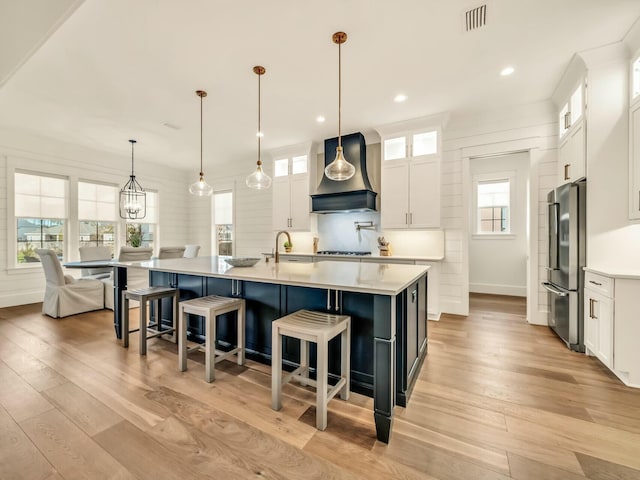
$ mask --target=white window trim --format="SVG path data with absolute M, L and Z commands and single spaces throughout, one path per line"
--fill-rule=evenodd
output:
M 220 193 L 231 192 L 232 196 L 232 237 L 233 241 L 232 246 L 232 254 L 235 255 L 237 246 L 236 233 L 236 210 L 237 212 L 236 203 L 237 199 L 235 182 L 226 182 L 213 185 L 213 193 L 211 197 L 211 209 L 209 226 L 211 242 L 211 255 L 218 255 L 217 250 L 217 233 L 213 227 L 215 226 L 215 194 Z
M 69 233 L 71 202 L 70 204 L 71 178 L 51 169 L 47 169 L 45 165 L 39 165 L 30 163 L 20 162 L 12 157 L 7 157 L 7 176 L 6 180 L 7 192 L 7 271 L 9 274 L 16 273 L 28 273 L 42 270 L 42 263 L 36 263 L 18 264 L 16 255 L 17 249 L 17 218 L 15 215 L 15 173 L 22 173 L 59 178 L 63 178 L 67 181 L 66 202 L 67 211 L 64 219 L 64 232 L 65 238 L 63 250 L 63 257 L 68 260 L 69 248 L 69 241 L 70 237 Z
M 516 171 L 506 171 L 502 172 L 486 173 L 473 175 L 472 180 L 472 204 L 473 212 L 470 216 L 472 223 L 470 230 L 474 239 L 514 239 L 518 236 L 512 231 L 513 223 L 513 216 L 512 214 L 516 199 L 516 195 L 515 190 L 516 186 Z M 479 183 L 504 181 L 505 180 L 509 181 L 509 231 L 502 233 L 497 232 L 485 233 L 479 232 L 479 221 L 477 199 L 477 191 Z
M 126 180 L 124 175 L 103 172 L 99 170 L 91 171 L 93 178 L 89 179 L 85 176 L 78 178 L 78 168 L 76 163 L 70 163 L 60 162 L 42 155 L 36 154 L 25 157 L 18 153 L 5 156 L 6 160 L 7 224 L 7 240 L 6 245 L 8 274 L 22 274 L 42 271 L 42 264 L 18 265 L 16 256 L 17 244 L 17 229 L 15 213 L 15 172 L 24 172 L 68 179 L 67 215 L 65 222 L 65 234 L 64 255 L 65 261 L 79 260 L 79 245 L 78 190 L 77 186 L 79 181 L 115 185 L 119 190 Z M 161 211 L 160 188 L 151 181 L 145 180 L 145 190 L 154 192 L 158 196 L 156 229 L 154 243 L 160 244 L 160 223 Z M 120 247 L 126 244 L 126 220 L 118 217 L 116 222 L 118 231 L 115 248 L 118 253 Z

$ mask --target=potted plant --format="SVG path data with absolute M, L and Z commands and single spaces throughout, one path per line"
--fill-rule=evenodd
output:
M 128 230 L 129 242 L 128 242 L 130 246 L 135 247 L 140 247 L 142 243 L 142 233 L 140 229 L 134 226 L 129 226 Z
M 287 241 L 283 244 L 286 253 L 290 253 L 292 250 L 293 245 L 291 242 Z

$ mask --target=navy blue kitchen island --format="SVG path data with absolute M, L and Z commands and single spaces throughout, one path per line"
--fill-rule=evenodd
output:
M 151 285 L 177 287 L 180 291 L 180 299 L 184 300 L 213 294 L 246 299 L 246 357 L 269 364 L 271 359 L 271 321 L 301 309 L 339 313 L 351 316 L 351 389 L 374 397 L 374 416 L 378 440 L 389 443 L 395 405 L 406 406 L 418 372 L 427 352 L 427 266 L 339 262 L 299 263 L 258 263 L 255 267 L 233 268 L 224 262 L 224 257 L 199 257 L 191 259 L 167 259 L 136 263 L 116 263 L 114 279 L 115 297 L 114 322 L 116 334 L 120 338 L 122 292 L 126 287 L 126 268 L 148 268 Z M 283 345 L 284 366 L 295 367 L 299 360 L 299 341 L 286 338 Z M 234 321 L 218 323 L 218 338 L 221 348 L 236 344 Z M 188 335 L 191 340 L 198 341 L 204 338 L 204 326 L 201 317 L 190 316 L 188 320 Z M 329 374 L 339 376 L 340 347 L 339 341 L 330 344 Z M 168 305 L 160 311 L 164 324 L 173 322 L 171 309 Z

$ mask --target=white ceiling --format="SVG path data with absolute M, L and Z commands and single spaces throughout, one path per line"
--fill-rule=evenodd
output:
M 7 8 L 11 0 L 0 0 L 0 27 L 10 38 L 0 52 L 7 65 L 0 63 L 0 80 L 11 74 L 0 88 L 0 127 L 17 128 L 77 144 L 129 156 L 129 138 L 137 138 L 136 158 L 196 170 L 199 162 L 199 100 L 194 90 L 205 89 L 210 94 L 204 100 L 204 170 L 224 162 L 247 162 L 256 156 L 257 79 L 251 68 L 259 63 L 268 69 L 262 80 L 263 149 L 337 136 L 337 46 L 330 40 L 334 31 L 343 30 L 350 36 L 343 48 L 343 133 L 369 130 L 378 125 L 448 111 L 455 115 L 549 99 L 573 53 L 620 40 L 640 15 L 640 0 L 488 0 L 487 27 L 467 34 L 463 28 L 463 12 L 481 3 L 455 0 L 268 0 L 191 0 L 184 2 L 172 0 L 24 0 L 29 9 Z M 508 64 L 517 70 L 511 77 L 499 77 L 499 71 Z M 404 104 L 393 103 L 394 95 L 401 92 L 409 97 Z M 324 124 L 315 123 L 317 114 L 328 118 Z M 180 129 L 167 128 L 166 122 Z

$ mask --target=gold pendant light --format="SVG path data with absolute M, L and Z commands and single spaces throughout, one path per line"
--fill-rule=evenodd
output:
M 207 97 L 207 92 L 202 90 L 197 90 L 196 93 L 200 98 L 200 167 L 199 180 L 189 186 L 189 192 L 194 195 L 201 196 L 211 196 L 213 192 L 213 187 L 208 184 L 204 179 L 203 166 L 203 122 L 202 105 L 203 97 Z
M 341 45 L 347 41 L 347 34 L 343 32 L 335 32 L 332 38 L 334 43 L 338 44 L 339 55 L 339 83 L 338 122 L 338 145 L 336 151 L 336 156 L 333 162 L 326 166 L 325 170 L 325 174 L 329 179 L 337 181 L 344 181 L 353 177 L 355 173 L 355 167 L 344 158 L 342 145 L 341 142 Z
M 130 220 L 141 219 L 145 218 L 146 214 L 146 192 L 136 179 L 134 172 L 134 146 L 137 140 L 131 139 L 131 162 L 132 165 L 130 179 L 121 189 L 119 197 L 119 213 L 121 218 Z
M 260 66 L 254 66 L 253 71 L 258 75 L 258 133 L 257 131 L 258 150 L 257 169 L 246 178 L 246 184 L 249 188 L 258 189 L 266 189 L 271 186 L 272 180 L 262 169 L 261 152 L 261 139 L 262 135 L 261 126 L 261 85 L 260 81 L 261 77 L 266 71 L 264 67 Z

